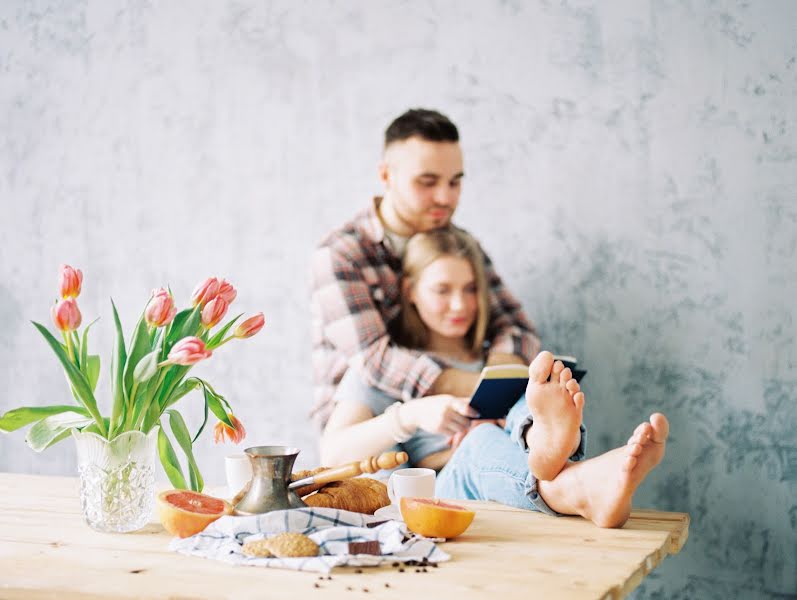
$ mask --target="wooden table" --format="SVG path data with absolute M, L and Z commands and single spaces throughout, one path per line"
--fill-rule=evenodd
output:
M 132 534 L 107 534 L 94 531 L 83 522 L 79 506 L 76 478 L 50 477 L 0 473 L 0 599 L 61 598 L 228 598 L 238 600 L 249 598 L 345 599 L 364 598 L 434 598 L 441 600 L 485 597 L 501 599 L 518 598 L 587 599 L 624 598 L 669 554 L 678 553 L 688 539 L 688 514 L 637 510 L 622 530 L 600 529 L 580 518 L 555 518 L 491 503 L 463 502 L 478 511 L 473 524 L 463 536 L 441 546 L 453 559 L 421 574 L 409 566 L 403 574 L 391 567 L 365 568 L 358 574 L 351 568 L 334 569 L 331 580 L 318 581 L 319 574 L 226 565 L 219 562 L 176 554 L 167 549 L 170 538 L 157 521 Z

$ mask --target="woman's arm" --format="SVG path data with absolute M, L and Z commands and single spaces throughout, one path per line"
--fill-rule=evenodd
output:
M 338 402 L 329 420 L 320 442 L 321 460 L 324 465 L 331 467 L 379 454 L 393 447 L 396 443 L 393 439 L 393 431 L 389 416 L 384 414 L 375 417 L 367 405 L 355 402 Z

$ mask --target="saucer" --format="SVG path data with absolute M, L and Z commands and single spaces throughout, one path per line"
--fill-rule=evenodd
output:
M 392 504 L 390 504 L 375 511 L 373 515 L 378 517 L 403 522 L 403 518 L 399 508 Z

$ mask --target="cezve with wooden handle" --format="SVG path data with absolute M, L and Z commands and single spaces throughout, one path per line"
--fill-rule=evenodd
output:
M 374 473 L 382 469 L 392 469 L 408 461 L 408 453 L 391 451 L 383 453 L 377 457 L 370 457 L 363 460 L 349 463 L 322 471 L 314 475 L 291 482 L 288 487 L 293 490 L 307 486 L 312 486 L 312 491 L 319 489 L 328 483 L 358 476 L 364 473 Z M 309 493 L 303 490 L 302 496 Z

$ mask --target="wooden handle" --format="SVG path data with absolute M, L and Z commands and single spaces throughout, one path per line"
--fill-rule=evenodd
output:
M 377 457 L 371 457 L 332 468 L 313 474 L 311 483 L 295 490 L 301 495 L 305 495 L 319 489 L 328 483 L 355 477 L 364 473 L 374 473 L 381 469 L 391 469 L 404 463 L 408 460 L 407 452 L 398 452 L 393 451 L 383 453 Z

